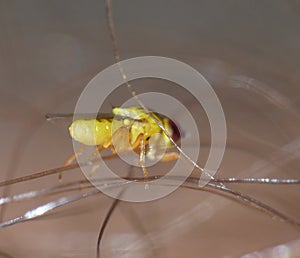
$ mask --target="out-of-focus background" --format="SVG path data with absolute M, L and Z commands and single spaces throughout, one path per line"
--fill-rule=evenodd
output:
M 153 1 L 130 1 L 113 1 L 113 12 L 122 59 L 146 55 L 165 56 L 178 59 L 192 66 L 204 75 L 214 88 L 224 109 L 228 130 L 228 143 L 224 159 L 217 176 L 299 178 L 300 118 L 299 112 L 300 98 L 300 0 L 242 1 Z M 44 117 L 46 113 L 72 112 L 81 92 L 89 81 L 100 71 L 114 63 L 111 44 L 106 24 L 104 1 L 90 1 L 0 0 L 0 153 L 0 180 L 26 175 L 42 170 L 60 166 L 72 152 L 72 143 L 67 131 L 68 123 L 47 123 Z M 101 246 L 103 257 L 237 257 L 258 251 L 264 253 L 264 257 L 300 257 L 298 245 L 300 232 L 299 227 L 280 222 L 244 205 L 207 192 L 180 189 L 168 197 L 154 202 L 140 204 L 120 203 L 110 221 Z M 54 212 L 37 220 L 0 229 L 0 250 L 4 257 L 95 257 L 98 229 L 113 199 L 98 195 L 58 209 Z M 233 188 L 247 193 L 281 211 L 292 218 L 300 220 L 299 186 L 235 185 Z M 57 176 L 53 176 L 14 185 L 10 189 L 10 194 L 39 189 L 59 184 Z M 19 216 L 28 210 L 46 201 L 41 199 L 7 205 L 3 220 Z M 182 101 L 200 121 L 204 114 L 200 107 L 187 96 L 181 95 Z M 209 145 L 209 126 L 199 123 L 204 158 Z M 163 82 L 154 82 L 145 80 L 145 88 L 150 91 L 165 89 Z M 64 182 L 83 177 L 79 170 L 62 175 Z M 111 102 L 114 106 L 121 105 L 120 100 L 117 93 Z M 198 163 L 205 164 L 205 159 L 200 157 Z

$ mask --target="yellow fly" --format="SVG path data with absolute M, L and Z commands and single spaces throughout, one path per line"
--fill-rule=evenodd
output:
M 112 109 L 112 114 L 98 114 L 93 118 L 83 115 L 74 118 L 74 120 L 69 128 L 70 137 L 86 146 L 96 146 L 98 152 L 110 148 L 113 153 L 120 151 L 138 150 L 140 155 L 139 161 L 144 173 L 144 177 L 148 177 L 148 173 L 145 167 L 145 158 L 154 159 L 156 158 L 156 146 L 165 146 L 166 150 L 172 148 L 173 144 L 169 138 L 158 125 L 156 119 L 160 122 L 175 142 L 180 138 L 179 130 L 175 123 L 169 118 L 157 113 L 151 111 L 148 113 L 141 107 L 136 106 L 126 107 L 127 108 L 116 107 Z M 161 161 L 166 161 L 173 160 L 178 158 L 178 153 L 174 152 L 167 152 L 161 159 Z M 71 164 L 79 153 L 75 153 L 65 162 L 65 166 Z M 70 115 L 47 115 L 48 119 L 62 118 Z M 155 144 L 150 144 L 151 137 L 156 138 Z

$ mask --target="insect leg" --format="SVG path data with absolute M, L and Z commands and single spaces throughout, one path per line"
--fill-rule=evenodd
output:
M 142 134 L 137 138 L 140 138 L 140 152 L 139 161 L 143 171 L 144 177 L 147 178 L 148 176 L 149 175 L 145 165 L 146 150 L 145 145 L 143 134 Z
M 92 158 L 95 158 L 98 153 L 102 152 L 102 151 L 110 146 L 110 144 L 106 145 L 107 144 L 103 145 L 105 144 L 98 146 L 97 146 L 95 150 L 94 150 L 92 154 L 90 154 L 88 160 L 90 161 L 94 159 Z
M 65 167 L 71 165 L 74 160 L 75 160 L 77 156 L 82 154 L 83 153 L 85 149 L 85 145 L 82 145 L 79 150 L 75 153 L 72 154 L 65 162 L 63 166 Z M 62 178 L 62 172 L 60 172 L 59 175 L 59 180 L 63 179 Z
M 107 142 L 102 145 L 98 146 L 97 147 L 94 152 L 90 155 L 89 160 L 90 162 L 96 155 L 97 154 L 110 147 L 111 145 L 112 147 L 112 138 L 107 141 Z M 95 163 L 91 169 L 88 174 L 90 178 L 91 177 L 92 177 L 96 170 L 98 169 L 99 165 L 100 164 Z M 116 154 L 113 152 L 112 150 L 113 154 Z
M 82 154 L 83 153 L 85 149 L 85 145 L 82 145 L 79 150 L 75 153 L 74 153 L 68 158 L 64 164 L 64 166 L 68 166 L 72 164 L 72 163 L 76 158 L 77 156 Z
M 140 165 L 142 168 L 144 176 L 146 179 L 149 175 L 145 165 L 146 152 L 146 148 L 144 138 L 144 134 L 140 133 L 137 138 L 133 144 L 131 145 L 131 149 L 134 150 L 138 148 L 138 146 L 140 150 L 139 157 L 139 161 Z
M 175 152 L 167 152 L 169 153 L 165 153 L 164 156 L 159 160 L 163 162 L 168 162 L 170 161 L 179 159 L 179 153 Z
M 136 140 L 131 146 L 132 149 L 134 150 L 139 147 L 141 148 L 140 145 L 141 145 L 141 141 L 143 141 L 144 144 L 143 136 L 144 138 L 144 135 L 143 134 L 139 134 L 139 135 Z

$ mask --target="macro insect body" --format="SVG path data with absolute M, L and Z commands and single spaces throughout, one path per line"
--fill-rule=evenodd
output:
M 86 146 L 97 146 L 96 151 L 100 152 L 109 148 L 115 153 L 124 152 L 132 150 L 139 152 L 139 163 L 143 170 L 144 176 L 147 177 L 148 173 L 145 166 L 145 159 L 154 160 L 160 158 L 161 161 L 170 161 L 178 158 L 177 152 L 167 152 L 159 156 L 159 149 L 167 150 L 172 148 L 173 144 L 170 139 L 169 136 L 176 142 L 180 139 L 180 134 L 177 125 L 169 118 L 158 113 L 152 112 L 148 113 L 142 108 L 135 105 L 130 107 L 116 107 L 112 109 L 112 114 L 97 114 L 95 118 L 91 119 L 83 115 L 78 119 L 74 119 L 69 128 L 70 137 Z M 65 163 L 66 166 L 72 163 L 79 153 L 74 153 Z M 158 120 L 166 130 L 168 135 L 165 134 L 158 124 Z M 48 119 L 58 117 L 63 115 L 48 115 Z
M 87 146 L 95 146 L 98 153 L 105 149 L 109 149 L 114 153 L 121 151 L 122 153 L 132 149 L 140 154 L 140 163 L 143 169 L 144 175 L 147 176 L 147 171 L 144 165 L 145 158 L 152 159 L 156 159 L 160 146 L 163 145 L 168 149 L 172 149 L 173 145 L 170 139 L 155 122 L 154 117 L 162 124 L 174 141 L 180 139 L 178 128 L 172 120 L 155 112 L 147 113 L 144 109 L 134 106 L 127 108 L 112 108 L 112 114 L 99 114 L 92 119 L 83 116 L 76 118 L 69 128 L 70 136 L 75 140 Z M 24 215 L 3 223 L 0 226 L 7 226 L 33 219 L 46 213 L 51 210 L 70 203 L 75 200 L 84 198 L 87 193 L 81 193 L 76 196 L 69 196 L 63 200 L 59 199 L 51 203 L 36 207 L 32 210 L 28 210 Z M 287 222 L 292 222 L 293 225 L 300 226 L 297 221 L 289 219 L 272 208 L 265 205 L 264 209 L 274 216 L 278 216 Z M 281 183 L 276 179 L 257 179 L 253 178 L 247 179 L 234 179 L 227 182 L 241 181 L 247 183 L 256 181 L 268 184 L 275 182 Z M 163 156 L 162 161 L 175 159 L 177 157 L 176 153 L 169 152 Z M 251 199 L 243 195 L 242 200 L 254 204 L 260 204 L 257 200 Z M 76 153 L 67 160 L 66 165 L 71 164 L 79 153 Z M 241 194 L 231 191 L 234 197 L 241 199 Z M 223 189 L 215 184 L 216 191 L 220 191 Z M 33 196 L 30 192 L 31 199 L 38 195 L 38 190 Z M 96 247 L 99 249 L 101 236 Z M 104 223 L 101 229 L 102 233 L 106 224 Z M 111 212 L 108 212 L 107 218 L 111 217 Z M 3 203 L 12 201 L 3 199 Z M 66 166 L 59 171 L 67 170 Z M 198 192 L 202 189 L 194 187 Z M 294 180 L 281 180 L 291 182 Z M 22 193 L 24 199 L 27 196 Z M 51 189 L 50 194 L 55 190 Z M 300 180 L 295 180 L 297 184 Z M 258 205 L 261 209 L 263 205 Z M 82 185 L 80 185 L 80 190 L 82 189 Z M 154 141 L 149 140 L 154 138 Z M 63 188 L 63 185 L 58 186 Z M 115 129 L 113 125 L 115 122 Z M 116 205 L 114 205 L 112 211 Z

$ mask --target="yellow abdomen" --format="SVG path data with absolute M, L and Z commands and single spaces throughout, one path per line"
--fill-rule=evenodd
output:
M 102 119 L 99 121 L 95 119 L 91 120 L 77 120 L 73 122 L 69 128 L 70 136 L 77 141 L 83 144 L 93 146 L 97 145 L 101 145 L 107 142 L 111 137 L 111 121 L 105 120 L 107 119 Z

